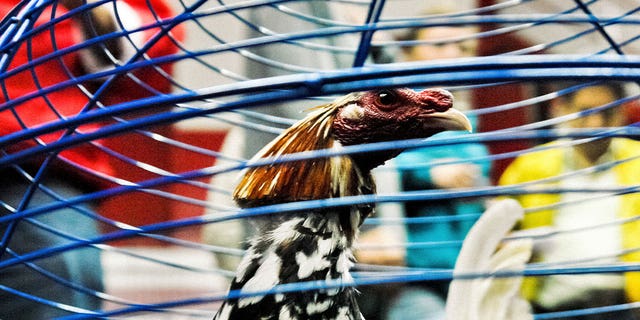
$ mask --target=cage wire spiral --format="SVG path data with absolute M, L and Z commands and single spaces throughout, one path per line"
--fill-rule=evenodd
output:
M 375 202 L 391 211 L 400 204 L 428 200 L 492 198 L 533 193 L 589 193 L 594 200 L 637 193 L 639 186 L 569 188 L 540 181 L 510 186 L 495 186 L 501 171 L 517 156 L 541 149 L 540 143 L 565 137 L 579 141 L 604 137 L 638 138 L 639 109 L 633 104 L 638 97 L 640 34 L 640 1 L 583 0 L 485 0 L 456 2 L 455 10 L 448 13 L 424 13 L 431 1 L 335 0 L 320 1 L 266 0 L 181 0 L 170 3 L 174 14 L 161 17 L 153 1 L 130 1 L 154 18 L 134 26 L 115 0 L 92 1 L 67 11 L 59 1 L 34 0 L 9 2 L 0 27 L 0 84 L 3 96 L 0 112 L 14 117 L 21 130 L 0 133 L 2 178 L 28 184 L 15 204 L 0 193 L 3 208 L 0 271 L 15 269 L 36 274 L 42 286 L 69 288 L 77 294 L 98 297 L 103 305 L 92 310 L 1 284 L 0 290 L 13 298 L 64 311 L 62 319 L 127 317 L 210 318 L 227 295 L 227 285 L 250 229 L 245 222 L 252 217 L 320 207 Z M 484 158 L 463 161 L 493 161 L 492 181 L 487 186 L 447 190 L 380 190 L 378 195 L 288 203 L 241 210 L 234 206 L 230 195 L 239 172 L 249 166 L 271 165 L 274 160 L 247 161 L 260 147 L 303 115 L 301 111 L 348 92 L 399 86 L 416 88 L 441 87 L 474 97 L 467 115 L 479 118 L 479 131 L 463 136 L 397 141 L 290 155 L 274 161 L 295 161 L 388 149 L 447 146 L 453 148 L 464 143 L 485 143 L 492 153 Z M 397 36 L 411 29 L 439 26 L 476 26 L 470 38 L 478 40 L 478 57 L 402 62 L 396 59 L 404 48 L 470 40 L 450 37 L 436 41 L 400 40 Z M 498 272 L 454 273 L 457 279 L 603 273 L 612 274 L 640 270 L 638 262 L 614 263 L 615 257 L 600 259 L 563 263 L 530 263 L 523 269 Z M 357 264 L 352 284 L 360 288 L 455 278 L 453 270 Z M 106 289 L 97 292 L 40 264 L 49 258 L 84 249 L 100 252 Z M 100 6 L 112 10 L 117 30 L 43 52 L 36 51 L 39 41 L 58 42 L 56 28 Z M 552 117 L 548 107 L 557 99 L 582 87 L 609 81 L 623 82 L 628 94 L 618 101 L 561 117 Z M 130 49 L 129 57 L 113 58 L 103 67 L 81 72 L 65 67 L 70 56 L 98 48 L 103 51 L 114 38 Z M 394 215 L 370 217 L 362 228 L 475 221 L 482 212 L 458 216 L 411 217 Z M 61 208 L 72 208 L 77 216 L 88 217 L 97 222 L 102 233 L 88 237 L 78 230 L 63 230 L 48 223 L 45 217 Z M 555 129 L 568 121 L 610 109 L 626 115 L 626 126 L 583 129 Z M 61 240 L 24 252 L 15 252 L 12 238 L 19 226 L 27 224 Z M 45 177 L 61 167 L 73 169 L 78 175 L 64 174 L 66 179 L 91 182 L 102 187 L 71 196 L 57 192 Z M 394 242 L 363 245 L 360 250 L 385 249 L 459 247 L 464 239 L 423 243 Z M 569 314 L 594 314 L 639 306 L 631 303 L 556 313 L 539 313 L 534 319 L 550 319 Z M 71 156 L 80 148 L 90 148 L 115 169 L 107 172 Z M 63 113 L 56 93 L 80 91 L 83 103 L 74 113 Z M 45 121 L 33 123 L 20 108 L 34 99 L 44 101 L 42 112 L 55 115 Z M 261 294 L 332 287 L 338 284 L 327 281 L 279 286 Z M 129 100 L 109 100 L 123 77 L 140 95 Z M 556 176 L 555 181 L 600 170 L 611 170 L 626 159 Z M 51 82 L 38 69 L 56 63 L 64 73 L 61 79 Z M 160 41 L 168 41 L 173 51 L 158 55 L 149 54 Z M 380 175 L 409 169 L 393 162 L 377 171 Z M 531 236 L 536 243 L 556 234 L 585 229 L 575 228 Z M 30 202 L 38 191 L 46 195 L 46 201 L 36 204 Z M 29 82 L 29 90 L 15 91 L 15 81 Z M 631 217 L 610 222 L 621 226 L 636 221 Z M 417 163 L 412 167 L 426 170 L 435 163 Z M 171 90 L 164 90 L 148 79 L 169 84 Z M 152 36 L 140 43 L 141 34 L 152 30 Z M 533 214 L 542 208 L 528 208 L 525 214 Z M 152 72 L 154 78 L 145 78 L 141 71 Z M 619 255 L 639 250 L 631 247 Z M 563 201 L 553 206 L 571 206 Z

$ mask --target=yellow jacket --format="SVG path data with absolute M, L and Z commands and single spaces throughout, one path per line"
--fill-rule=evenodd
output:
M 501 177 L 499 183 L 501 185 L 510 185 L 557 176 L 564 172 L 566 149 L 560 148 L 553 148 L 520 156 L 510 164 Z M 620 164 L 612 168 L 620 186 L 640 186 L 640 142 L 628 139 L 614 138 L 611 143 L 610 149 L 614 160 L 634 159 Z M 527 194 L 514 197 L 525 208 L 535 208 L 554 204 L 560 200 L 560 194 Z M 624 249 L 640 249 L 640 221 L 635 221 L 622 224 L 622 244 Z M 520 224 L 523 229 L 552 225 L 553 221 L 554 209 L 549 209 L 528 213 Z M 640 215 L 640 192 L 621 195 L 621 203 L 618 217 L 622 219 Z M 640 301 L 640 272 L 627 272 L 625 276 L 625 290 L 630 301 Z M 527 299 L 533 300 L 537 293 L 537 283 L 535 278 L 527 278 L 523 286 L 523 292 Z M 640 250 L 624 255 L 621 259 L 628 262 L 640 262 Z M 547 146 L 553 146 L 553 142 Z

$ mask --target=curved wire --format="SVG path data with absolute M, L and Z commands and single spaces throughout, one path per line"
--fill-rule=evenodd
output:
M 66 200 L 37 182 L 48 166 L 46 161 L 34 178 L 32 188 L 52 195 L 52 203 L 27 209 L 28 192 L 23 204 L 15 208 L 1 203 L 13 213 L 0 217 L 0 225 L 22 221 L 67 239 L 71 243 L 19 255 L 7 249 L 8 257 L 0 261 L 0 269 L 20 264 L 30 267 L 61 284 L 112 301 L 121 302 L 121 308 L 109 311 L 95 311 L 60 305 L 5 287 L 0 290 L 76 313 L 68 319 L 115 316 L 147 311 L 206 316 L 206 311 L 184 311 L 175 308 L 250 294 L 268 294 L 305 290 L 320 290 L 337 286 L 530 275 L 545 276 L 554 274 L 615 273 L 640 270 L 637 264 L 575 266 L 568 264 L 530 264 L 524 271 L 496 273 L 453 274 L 452 270 L 384 269 L 354 273 L 355 283 L 302 283 L 279 287 L 267 292 L 222 294 L 151 304 L 137 303 L 87 290 L 38 268 L 34 261 L 86 246 L 127 255 L 170 267 L 195 272 L 218 272 L 145 256 L 105 244 L 111 241 L 135 237 L 146 237 L 181 247 L 241 255 L 242 250 L 206 245 L 163 235 L 163 231 L 291 211 L 358 204 L 504 196 L 537 193 L 589 192 L 596 199 L 640 192 L 640 185 L 611 188 L 566 188 L 541 186 L 575 176 L 611 169 L 637 158 L 607 162 L 590 168 L 568 172 L 552 178 L 506 187 L 492 187 L 455 190 L 448 192 L 429 190 L 353 198 L 318 200 L 241 210 L 163 191 L 160 187 L 173 183 L 180 183 L 228 196 L 230 186 L 214 187 L 195 179 L 271 164 L 384 150 L 505 141 L 567 138 L 566 146 L 606 137 L 640 138 L 640 133 L 632 127 L 582 130 L 556 130 L 544 128 L 594 113 L 616 108 L 622 103 L 636 100 L 640 96 L 632 94 L 616 102 L 564 117 L 540 121 L 489 133 L 473 134 L 464 138 L 402 141 L 290 155 L 281 159 L 251 160 L 189 145 L 177 139 L 160 135 L 147 128 L 200 117 L 220 119 L 233 126 L 270 134 L 278 134 L 294 120 L 253 112 L 249 108 L 274 103 L 390 86 L 460 86 L 459 91 L 502 84 L 555 80 L 580 80 L 587 82 L 554 92 L 480 110 L 471 110 L 468 115 L 494 115 L 543 103 L 588 85 L 612 79 L 638 83 L 640 65 L 636 56 L 624 56 L 623 49 L 637 41 L 639 35 L 616 43 L 605 28 L 614 25 L 638 25 L 640 21 L 634 14 L 639 8 L 614 16 L 603 16 L 587 7 L 596 1 L 576 1 L 577 6 L 561 13 L 516 15 L 487 13 L 533 3 L 529 0 L 513 0 L 443 16 L 422 16 L 386 18 L 381 11 L 394 3 L 386 1 L 327 1 L 370 6 L 369 17 L 364 24 L 348 23 L 296 10 L 291 1 L 247 1 L 204 8 L 202 1 L 191 7 L 180 1 L 181 12 L 171 19 L 161 20 L 135 30 L 124 30 L 37 58 L 31 54 L 32 37 L 39 32 L 49 32 L 62 21 L 99 5 L 108 5 L 112 0 L 100 0 L 58 17 L 52 12 L 51 21 L 35 29 L 33 24 L 47 6 L 56 6 L 56 1 L 22 1 L 0 24 L 0 71 L 0 82 L 5 100 L 0 106 L 0 111 L 14 112 L 19 104 L 71 87 L 81 88 L 90 101 L 83 112 L 74 116 L 57 115 L 59 120 L 33 127 L 23 124 L 24 130 L 0 137 L 0 167 L 12 168 L 34 156 L 44 156 L 69 162 L 57 153 L 88 142 L 110 157 L 154 173 L 154 178 L 134 183 L 120 176 L 107 176 L 72 163 L 76 168 L 120 185 Z M 590 27 L 574 34 L 504 54 L 521 57 L 496 56 L 481 58 L 385 65 L 366 64 L 368 51 L 373 46 L 389 47 L 425 43 L 377 42 L 370 37 L 376 32 L 435 26 L 483 25 L 501 24 L 497 29 L 473 35 L 485 39 L 505 33 L 527 32 L 532 26 L 575 24 Z M 135 58 L 102 72 L 76 77 L 67 69 L 70 80 L 47 87 L 39 83 L 34 68 L 46 62 L 59 62 L 67 55 L 117 37 L 132 42 L 132 35 L 150 28 L 161 28 L 160 36 L 170 39 L 180 52 L 174 55 L 151 60 L 144 52 L 149 46 L 138 46 Z M 214 210 L 214 214 L 135 227 L 82 211 L 80 205 L 89 201 L 109 198 L 131 192 L 144 192 Z M 231 164 L 214 166 L 185 172 L 175 172 L 127 157 L 94 142 L 99 139 L 132 132 L 167 146 L 188 150 L 212 158 L 230 160 Z M 254 54 L 251 49 L 278 43 L 297 45 L 310 51 L 353 56 L 356 68 L 332 70 L 300 66 L 286 60 Z M 72 206 L 97 220 L 118 227 L 116 231 L 90 239 L 81 238 L 40 223 L 32 218 L 64 206 Z M 191 88 L 159 69 L 158 64 L 192 60 L 208 71 L 222 76 L 233 83 L 201 89 Z M 154 97 L 107 107 L 100 102 L 101 93 L 108 88 L 109 78 L 125 75 Z M 314 24 L 313 29 L 294 32 L 276 31 L 245 18 L 243 10 L 269 8 L 294 19 Z M 248 80 L 252 77 L 205 59 L 228 53 L 295 75 Z M 256 37 L 230 42 L 206 27 L 200 20 L 223 15 L 234 16 L 242 26 L 260 32 Z M 584 38 L 587 34 L 597 34 L 610 45 L 599 52 L 577 55 L 529 55 Z M 191 22 L 212 40 L 212 47 L 193 49 L 171 36 L 171 26 Z M 480 213 L 453 217 L 385 218 L 366 220 L 368 225 L 448 223 L 475 220 Z M 142 68 L 151 68 L 161 73 L 176 89 L 175 93 L 163 95 L 135 77 L 132 72 Z M 39 91 L 12 98 L 4 85 L 17 72 L 30 72 Z M 316 39 L 350 34 L 364 35 L 352 48 L 315 43 Z M 564 313 L 534 315 L 534 319 L 549 319 L 565 315 L 589 314 L 636 307 L 633 303 Z M 461 245 L 460 241 L 397 243 L 404 248 L 438 248 Z M 473 161 L 495 161 L 541 150 L 544 146 L 468 160 Z M 29 63 L 8 70 L 13 55 L 20 46 L 28 48 Z M 124 116 L 158 107 L 178 107 L 162 114 L 129 119 Z M 84 132 L 77 126 L 109 119 L 116 122 L 92 132 Z M 105 86 L 95 93 L 81 86 L 84 82 L 107 78 Z M 592 226 L 548 233 L 537 239 L 603 227 Z M 6 152 L 11 146 L 24 141 L 34 141 L 35 146 L 16 152 Z M 39 136 L 60 131 L 67 132 L 57 141 L 44 143 Z M 573 204 L 566 201 L 549 206 L 528 209 L 526 213 Z M 436 164 L 420 164 L 409 167 L 396 167 L 389 170 L 422 169 Z M 240 114 L 244 120 L 230 120 L 224 117 L 225 112 Z M 630 217 L 611 222 L 616 225 L 637 221 Z M 596 263 L 596 258 L 586 257 L 573 263 Z M 2 244 L 7 243 L 12 233 L 5 233 Z M 622 56 L 601 55 L 615 50 Z M 615 255 L 622 255 L 637 249 L 633 248 Z M 575 14 L 579 8 L 586 12 L 582 15 Z M 49 102 L 50 111 L 59 111 Z

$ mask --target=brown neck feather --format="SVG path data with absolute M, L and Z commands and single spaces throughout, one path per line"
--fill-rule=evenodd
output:
M 365 176 L 369 173 L 362 173 L 349 156 L 329 157 L 310 160 L 289 162 L 249 168 L 234 192 L 234 197 L 241 207 L 251 207 L 259 205 L 318 199 L 361 194 L 360 187 L 362 183 L 368 184 L 371 180 Z M 259 159 L 272 157 L 275 161 L 283 155 L 339 147 L 331 133 L 331 125 L 334 119 L 336 105 L 330 104 L 316 109 L 305 118 L 294 125 L 261 150 L 253 159 Z

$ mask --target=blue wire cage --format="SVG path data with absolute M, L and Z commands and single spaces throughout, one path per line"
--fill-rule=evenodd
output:
M 377 203 L 383 212 L 392 212 L 404 203 L 458 199 L 485 199 L 534 193 L 589 193 L 601 199 L 637 193 L 639 185 L 599 188 L 543 187 L 545 180 L 512 186 L 494 186 L 503 170 L 516 156 L 541 149 L 538 144 L 557 139 L 638 138 L 639 109 L 635 106 L 640 78 L 639 1 L 614 1 L 484 0 L 459 2 L 445 13 L 423 12 L 437 1 L 326 0 L 174 1 L 169 16 L 162 13 L 155 1 L 131 1 L 127 7 L 114 0 L 98 0 L 70 8 L 62 1 L 9 1 L 0 28 L 0 77 L 2 122 L 10 118 L 18 130 L 0 130 L 2 190 L 0 278 L 29 276 L 47 291 L 24 289 L 10 282 L 0 282 L 0 291 L 15 304 L 45 306 L 61 318 L 105 318 L 127 316 L 174 319 L 211 318 L 227 294 L 226 287 L 237 258 L 243 255 L 242 242 L 252 231 L 245 221 L 252 217 L 320 207 L 360 203 Z M 466 114 L 479 120 L 477 132 L 462 136 L 372 144 L 291 155 L 277 161 L 295 161 L 388 149 L 451 148 L 472 142 L 489 146 L 490 155 L 459 162 L 493 162 L 493 170 L 485 186 L 445 190 L 380 190 L 379 195 L 289 203 L 241 210 L 234 206 L 230 195 L 240 171 L 249 166 L 272 165 L 272 160 L 247 162 L 253 154 L 311 107 L 348 92 L 403 86 L 414 88 L 443 87 L 472 100 Z M 353 285 L 364 288 L 381 285 L 454 279 L 452 268 L 431 269 L 358 264 Z M 555 100 L 587 86 L 614 81 L 623 85 L 627 93 L 617 101 L 566 116 L 553 117 L 549 110 Z M 523 269 L 504 273 L 502 277 L 605 273 L 612 274 L 640 270 L 638 262 L 616 263 L 571 264 L 530 263 Z M 440 46 L 472 40 L 478 43 L 478 57 L 403 62 L 398 59 L 407 48 Z M 74 39 L 70 45 L 56 46 L 71 35 L 56 31 L 59 26 L 74 24 L 99 8 L 110 11 L 115 30 Z M 481 211 L 459 216 L 381 216 L 368 219 L 363 228 L 474 222 Z M 89 253 L 82 262 L 99 270 L 105 285 L 92 287 L 69 271 L 65 273 L 53 266 L 58 258 Z M 626 116 L 625 126 L 585 129 L 555 129 L 570 120 L 609 110 Z M 426 30 L 438 27 L 475 27 L 470 36 L 423 41 L 403 38 L 411 30 Z M 378 249 L 461 247 L 462 239 L 445 241 L 380 243 Z M 73 69 L 67 60 L 94 51 L 107 58 L 98 68 Z M 380 169 L 378 175 L 430 168 L 436 163 L 418 163 L 410 166 L 392 163 Z M 568 315 L 591 314 L 637 307 L 632 303 L 569 311 Z M 628 158 L 565 174 L 555 180 L 597 171 L 610 171 Z M 277 290 L 316 290 L 336 283 L 297 283 Z M 64 94 L 74 90 L 79 106 L 69 113 L 57 94 Z M 53 64 L 63 74 L 55 81 L 41 71 Z M 130 14 L 134 6 L 148 17 L 132 25 Z M 127 55 L 109 55 L 109 43 L 116 41 Z M 566 313 L 535 313 L 535 320 L 563 317 Z M 461 278 L 486 278 L 497 275 L 482 273 L 455 275 Z M 58 181 L 72 182 L 74 193 L 59 190 Z M 75 151 L 90 148 L 95 158 L 80 158 Z M 53 115 L 35 123 L 29 117 L 41 112 Z M 99 232 L 86 232 L 81 221 L 88 220 Z M 44 239 L 21 236 L 27 229 L 43 235 Z M 111 98 L 128 89 L 136 93 L 130 98 Z M 163 41 L 171 50 L 158 54 L 153 52 Z M 42 109 L 25 112 L 31 102 L 38 100 Z M 87 308 L 82 297 L 100 301 L 99 305 Z M 64 289 L 78 300 L 51 294 Z M 632 217 L 611 222 L 620 226 L 635 221 Z M 561 231 L 531 237 L 539 242 Z M 40 52 L 41 41 L 49 43 L 48 51 Z M 111 170 L 95 167 L 95 163 L 106 163 Z M 34 245 L 24 249 L 20 245 L 25 241 Z M 26 80 L 28 90 L 17 90 Z M 525 212 L 533 215 L 538 207 Z

